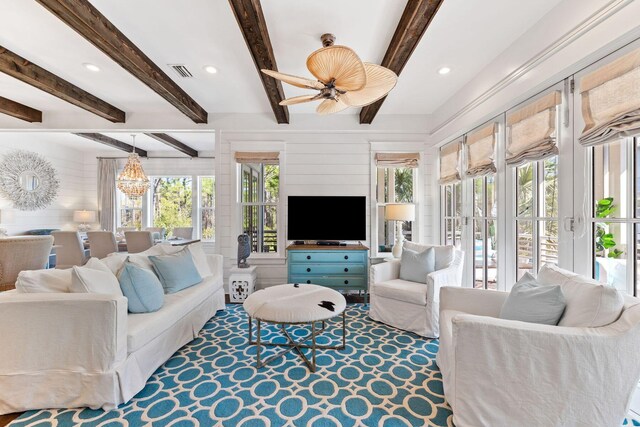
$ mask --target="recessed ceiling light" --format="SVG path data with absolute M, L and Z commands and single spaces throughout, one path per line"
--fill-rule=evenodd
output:
M 438 72 L 441 75 L 445 75 L 450 73 L 451 71 L 452 70 L 448 67 L 443 67 L 439 69 Z
M 99 72 L 100 70 L 101 69 L 97 66 L 93 64 L 89 63 L 83 63 L 82 65 L 87 69 L 93 72 Z
M 206 72 L 211 74 L 215 74 L 217 73 L 217 69 L 214 66 L 208 65 L 204 67 L 203 67 Z

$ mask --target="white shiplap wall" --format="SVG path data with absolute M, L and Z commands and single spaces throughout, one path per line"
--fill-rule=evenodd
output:
M 236 262 L 236 238 L 239 233 L 236 188 L 236 166 L 233 155 L 235 151 L 265 151 L 281 151 L 281 198 L 286 201 L 287 196 L 304 195 L 330 196 L 335 195 L 366 196 L 369 204 L 367 214 L 367 246 L 370 240 L 371 200 L 371 152 L 377 141 L 383 141 L 385 146 L 392 145 L 394 150 L 401 151 L 415 148 L 416 144 L 425 148 L 425 134 L 392 134 L 292 132 L 264 133 L 221 132 L 216 152 L 217 186 L 217 207 L 216 218 L 218 234 L 217 249 L 225 258 L 225 279 L 229 270 Z M 431 205 L 433 198 L 433 167 L 435 163 L 431 156 L 434 151 L 423 148 L 423 201 L 422 214 L 423 220 L 421 241 L 435 241 L 432 224 L 434 211 Z M 258 288 L 286 282 L 286 253 L 282 250 L 281 256 L 275 259 L 257 259 L 254 254 L 250 259 L 250 264 L 258 265 Z M 281 217 L 286 222 L 286 204 L 282 204 L 285 211 Z M 285 227 L 278 227 L 284 233 Z

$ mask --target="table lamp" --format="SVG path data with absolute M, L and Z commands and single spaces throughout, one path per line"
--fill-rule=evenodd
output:
M 395 243 L 392 250 L 392 253 L 395 258 L 399 258 L 401 256 L 404 237 L 402 231 L 402 222 L 407 221 L 415 221 L 415 204 L 397 203 L 399 204 L 387 204 L 385 207 L 385 220 L 390 221 L 396 221 L 396 230 Z
M 96 212 L 87 210 L 78 210 L 74 212 L 73 217 L 73 221 L 80 224 L 78 227 L 78 231 L 83 232 L 89 231 L 90 227 L 89 223 L 93 223 L 96 222 Z

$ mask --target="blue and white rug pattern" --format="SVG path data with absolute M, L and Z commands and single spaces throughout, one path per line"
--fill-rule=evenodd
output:
M 180 350 L 155 373 L 144 388 L 132 401 L 112 411 L 77 409 L 29 411 L 12 423 L 11 427 L 26 426 L 196 426 L 253 427 L 280 426 L 339 427 L 373 426 L 384 427 L 419 426 L 453 426 L 451 410 L 444 399 L 440 374 L 435 363 L 438 341 L 424 339 L 413 334 L 397 330 L 370 320 L 363 305 L 348 305 L 347 346 L 346 350 L 324 350 L 317 353 L 317 373 L 310 373 L 300 358 L 292 352 L 257 371 L 255 367 L 255 347 L 247 344 L 247 316 L 240 305 L 230 305 L 208 322 L 199 337 Z M 317 343 L 337 345 L 341 340 L 340 322 L 336 319 Z M 274 326 L 269 326 L 263 332 L 263 340 L 281 339 Z M 308 332 L 301 328 L 294 328 L 294 335 L 303 336 Z M 278 350 L 266 351 L 266 356 Z

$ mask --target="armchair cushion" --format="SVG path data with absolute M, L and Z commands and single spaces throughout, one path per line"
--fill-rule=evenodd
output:
M 557 325 L 565 309 L 566 301 L 559 285 L 549 285 L 541 286 L 530 273 L 525 273 L 525 275 L 515 284 L 505 302 L 500 313 L 500 318 L 504 319 L 551 325 Z
M 404 249 L 401 256 L 400 279 L 413 282 L 426 283 L 427 277 L 428 274 L 434 271 L 435 267 L 435 252 L 434 248 L 430 248 L 422 252 L 419 252 L 408 249 Z
M 429 248 L 433 248 L 435 252 L 435 270 L 441 270 L 447 268 L 453 264 L 455 257 L 455 247 L 451 245 L 447 246 L 435 245 L 424 245 L 408 241 L 404 241 L 403 249 L 409 249 L 418 252 L 423 252 Z
M 372 284 L 372 293 L 377 296 L 424 306 L 427 304 L 427 284 L 399 279 L 391 280 Z

